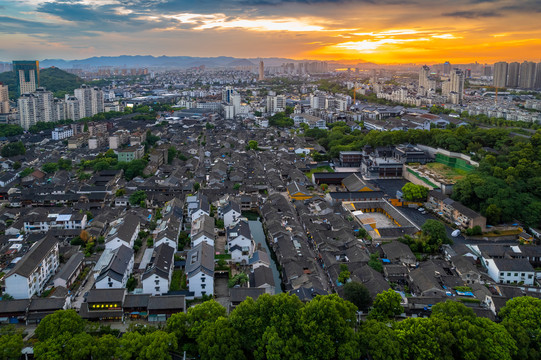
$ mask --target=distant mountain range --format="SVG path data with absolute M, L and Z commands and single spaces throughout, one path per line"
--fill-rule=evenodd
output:
M 185 68 L 194 67 L 203 65 L 207 67 L 225 67 L 248 66 L 257 66 L 260 60 L 264 61 L 265 65 L 272 66 L 278 66 L 284 63 L 313 62 L 319 60 L 296 60 L 284 58 L 258 58 L 252 59 L 229 57 L 224 56 L 216 57 L 165 56 L 136 55 L 134 56 L 128 55 L 123 55 L 121 56 L 110 56 L 94 57 L 78 60 L 46 59 L 40 61 L 40 67 L 49 67 L 53 66 L 66 69 L 108 66 L 115 67 L 156 67 Z

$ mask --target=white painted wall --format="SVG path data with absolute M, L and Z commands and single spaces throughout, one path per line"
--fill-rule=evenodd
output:
M 535 272 L 526 272 L 506 271 L 502 271 L 498 269 L 493 259 L 485 259 L 489 276 L 495 281 L 502 283 L 517 283 L 522 282 L 526 285 L 533 285 L 535 276 Z
M 225 214 L 224 215 L 224 222 L 225 228 L 227 228 L 237 223 L 241 215 L 240 213 L 234 210 L 231 210 Z
M 188 278 L 189 284 L 188 282 L 188 287 L 190 292 L 194 292 L 194 297 L 202 297 L 204 291 L 206 295 L 213 295 L 214 285 L 214 281 L 213 277 L 207 275 L 201 271 Z
M 147 294 L 158 295 L 166 294 L 169 290 L 169 279 L 165 279 L 157 275 L 152 275 L 142 281 L 143 287 L 143 293 Z

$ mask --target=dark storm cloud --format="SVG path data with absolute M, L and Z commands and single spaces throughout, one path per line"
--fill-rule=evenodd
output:
M 129 14 L 119 14 L 115 11 L 118 6 L 110 5 L 92 6 L 80 3 L 72 2 L 59 1 L 44 3 L 37 8 L 38 12 L 44 13 L 56 16 L 68 21 L 73 22 L 72 27 L 85 31 L 105 31 L 124 32 L 145 30 L 159 28 L 164 28 L 171 25 L 178 24 L 178 22 L 171 20 L 149 21 L 142 19 L 137 19 L 137 15 L 144 15 L 149 13 L 142 11 L 136 12 Z
M 64 2 L 56 1 L 58 2 L 49 2 L 39 5 L 36 11 L 57 16 L 65 20 L 80 22 L 97 21 L 120 22 L 127 21 L 129 17 L 118 15 L 114 13 L 114 6 L 110 5 L 106 5 L 94 7 L 80 3 Z
M 507 11 L 528 12 L 541 12 L 541 0 L 525 0 L 517 3 L 513 5 L 507 5 L 502 7 L 501 10 Z
M 457 17 L 469 19 L 485 18 L 494 17 L 498 17 L 502 16 L 502 14 L 498 12 L 494 11 L 480 11 L 473 10 L 469 11 L 459 11 L 448 13 L 443 13 L 442 16 L 451 17 Z
M 45 31 L 51 31 L 58 27 L 54 25 L 35 21 L 21 19 L 5 16 L 0 16 L 0 23 L 7 25 L 2 32 L 13 33 L 18 33 L 22 32 L 29 33 L 39 33 Z

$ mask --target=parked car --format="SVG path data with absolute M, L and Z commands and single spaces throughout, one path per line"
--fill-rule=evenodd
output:
M 421 212 L 425 211 L 425 209 L 421 207 L 417 209 L 419 210 L 417 211 Z
M 451 234 L 452 237 L 458 237 L 461 233 L 462 232 L 458 229 L 454 230 Z

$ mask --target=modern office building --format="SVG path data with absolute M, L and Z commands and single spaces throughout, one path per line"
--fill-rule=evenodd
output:
M 16 75 L 19 95 L 26 93 L 30 93 L 35 91 L 39 86 L 39 61 L 13 61 L 13 69 Z
M 234 91 L 232 87 L 230 86 L 226 86 L 222 91 L 222 101 L 227 103 L 231 103 L 232 101 L 232 97 L 234 93 Z
M 506 62 L 499 62 L 494 64 L 494 69 L 493 86 L 499 88 L 505 88 L 507 85 L 508 63 Z
M 451 65 L 449 61 L 448 61 L 443 64 L 443 73 L 446 74 L 450 74 L 451 70 Z
M 41 240 L 35 243 L 30 249 L 16 264 L 6 277 L 5 280 L 6 293 L 10 294 L 15 299 L 29 299 L 35 294 L 40 295 L 48 281 L 52 278 L 59 266 L 59 244 L 57 239 L 51 235 L 47 235 Z

